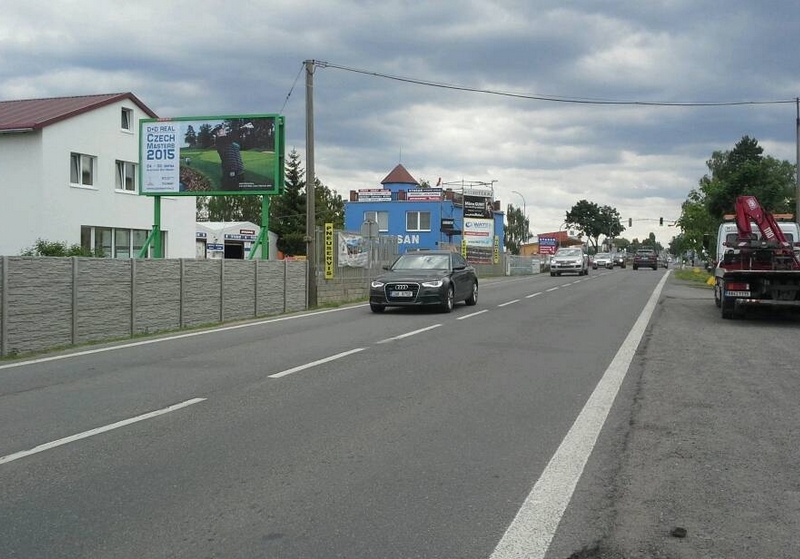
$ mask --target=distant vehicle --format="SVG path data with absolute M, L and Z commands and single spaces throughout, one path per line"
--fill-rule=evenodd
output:
M 613 266 L 619 266 L 622 268 L 626 268 L 626 254 L 623 252 L 617 252 L 612 255 L 612 260 Z
M 552 258 L 551 263 L 550 276 L 559 276 L 563 273 L 575 273 L 579 275 L 588 275 L 589 271 L 589 259 L 582 247 L 570 247 L 568 248 L 560 248 Z
M 654 270 L 658 270 L 658 254 L 653 248 L 639 248 L 634 255 L 632 266 L 634 271 L 641 267 L 648 267 Z
M 478 280 L 474 268 L 458 253 L 447 250 L 408 252 L 398 257 L 391 266 L 385 266 L 386 271 L 372 280 L 370 284 L 370 307 L 373 312 L 380 313 L 388 307 L 438 306 L 441 311 L 448 313 L 452 311 L 456 302 L 463 301 L 468 305 L 476 305 L 478 297 Z
M 604 268 L 609 269 L 613 269 L 613 261 L 610 253 L 597 253 L 594 257 L 592 265 L 592 269 Z

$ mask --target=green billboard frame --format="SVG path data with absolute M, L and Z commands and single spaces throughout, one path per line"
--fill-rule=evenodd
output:
M 239 114 L 229 115 L 144 119 L 139 122 L 139 194 L 150 196 L 197 196 L 278 195 L 283 193 L 285 160 L 285 120 L 281 114 Z

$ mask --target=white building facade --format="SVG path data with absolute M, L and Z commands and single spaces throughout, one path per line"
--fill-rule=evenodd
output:
M 139 120 L 157 116 L 131 93 L 0 102 L 0 255 L 14 256 L 34 246 L 38 239 L 101 250 L 104 256 L 116 258 L 136 257 L 153 227 L 155 202 L 152 197 L 139 195 Z M 195 258 L 195 197 L 162 197 L 160 217 L 164 241 L 164 256 L 168 258 Z

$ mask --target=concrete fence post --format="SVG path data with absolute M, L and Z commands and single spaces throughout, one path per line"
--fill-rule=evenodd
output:
M 71 345 L 77 345 L 78 329 L 78 257 L 71 257 L 72 263 L 72 293 L 71 314 L 72 318 L 71 331 Z
M 0 279 L 0 297 L 1 295 L 0 306 L 1 311 L 0 318 L 0 356 L 5 356 L 8 351 L 8 319 L 9 315 L 8 306 L 9 297 L 8 293 L 9 279 L 8 281 L 9 273 L 8 267 L 9 265 L 9 257 L 4 255 L 2 258 L 2 276 Z

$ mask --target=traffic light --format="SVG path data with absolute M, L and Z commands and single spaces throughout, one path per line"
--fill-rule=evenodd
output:
M 662 226 L 663 226 L 663 217 L 660 217 L 659 220 L 659 225 Z
M 629 218 L 628 223 L 630 224 L 627 226 L 632 227 L 632 218 Z

